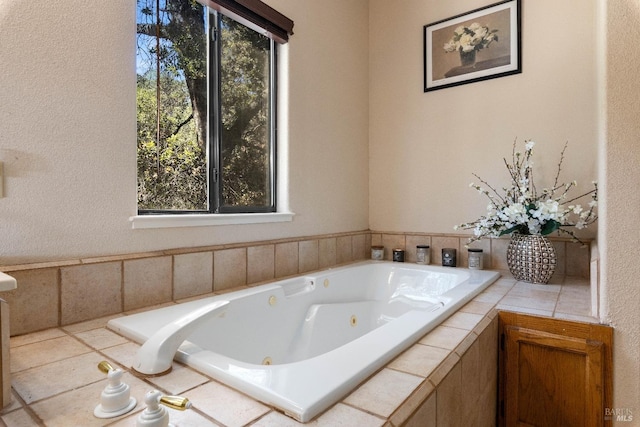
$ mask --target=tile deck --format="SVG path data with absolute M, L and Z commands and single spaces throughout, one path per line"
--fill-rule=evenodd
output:
M 112 316 L 11 338 L 12 404 L 0 412 L 0 422 L 10 427 L 49 426 L 134 426 L 137 418 L 145 406 L 143 399 L 146 392 L 155 388 L 166 394 L 186 396 L 193 402 L 193 409 L 184 412 L 169 410 L 173 424 L 199 426 L 295 426 L 300 424 L 272 408 L 250 398 L 188 367 L 175 362 L 173 371 L 166 376 L 140 379 L 129 372 L 133 356 L 140 346 L 106 329 L 106 323 Z M 398 418 L 406 419 L 416 394 L 422 390 L 425 397 L 445 378 L 488 321 L 495 316 L 495 309 L 532 313 L 545 316 L 597 323 L 597 319 L 590 316 L 590 295 L 588 279 L 559 278 L 550 285 L 535 285 L 514 281 L 506 271 L 502 277 L 485 291 L 377 373 L 337 404 L 309 424 L 316 426 L 351 425 L 366 426 L 394 426 Z M 125 370 L 123 381 L 131 386 L 131 395 L 139 401 L 133 411 L 120 417 L 106 420 L 94 418 L 93 411 L 107 382 L 106 376 L 96 368 L 101 359 Z

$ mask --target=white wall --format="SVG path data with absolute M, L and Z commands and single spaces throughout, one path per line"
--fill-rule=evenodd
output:
M 640 299 L 638 254 L 640 198 L 640 120 L 640 82 L 637 77 L 640 61 L 635 44 L 640 36 L 640 0 L 621 1 L 615 0 L 540 0 L 523 3 L 523 74 L 423 93 L 422 26 L 488 4 L 479 0 L 457 0 L 449 2 L 430 0 L 407 0 L 390 8 L 385 0 L 370 0 L 370 228 L 374 230 L 451 233 L 453 224 L 475 218 L 483 213 L 487 202 L 467 187 L 477 172 L 498 187 L 507 181 L 501 158 L 510 155 L 512 139 L 532 138 L 538 142 L 536 148 L 540 178 L 555 170 L 557 155 L 565 141 L 570 141 L 563 175 L 569 180 L 577 179 L 586 190 L 596 177 L 600 182 L 600 218 L 597 233 L 601 259 L 601 311 L 605 322 L 614 326 L 614 409 L 631 410 L 635 421 L 640 414 Z
M 510 156 L 513 140 L 533 139 L 537 142 L 535 153 L 539 183 L 552 184 L 562 145 L 569 142 L 562 176 L 568 181 L 577 180 L 582 189 L 590 189 L 592 180 L 597 179 L 597 109 L 595 33 L 595 0 L 539 0 L 523 3 L 522 42 L 523 70 L 520 74 L 423 93 L 423 26 L 489 4 L 481 0 L 407 0 L 389 7 L 386 0 L 370 0 L 370 226 L 371 230 L 452 233 L 455 224 L 472 220 L 484 214 L 488 201 L 469 188 L 474 172 L 499 188 L 510 183 L 502 159 Z
M 634 425 L 639 422 L 640 414 L 640 292 L 639 282 L 640 270 L 638 245 L 640 237 L 640 224 L 638 220 L 640 209 L 640 115 L 640 82 L 637 76 L 640 65 L 640 54 L 635 46 L 640 36 L 640 1 L 602 0 L 606 30 L 606 56 L 605 129 L 601 152 L 600 176 L 603 187 L 601 209 L 602 213 L 598 237 L 602 257 L 601 268 L 603 310 L 605 319 L 614 326 L 614 407 L 632 411 Z M 632 423 L 619 422 L 621 426 Z
M 0 1 L 0 118 L 0 159 L 5 165 L 5 197 L 0 200 L 0 265 L 269 239 L 368 229 L 368 5 L 366 0 L 307 2 L 295 0 L 267 1 L 295 21 L 294 34 L 288 46 L 289 123 L 288 148 L 290 207 L 296 214 L 293 223 L 144 230 L 132 230 L 128 218 L 136 213 L 135 30 L 135 1 L 117 0 L 99 4 L 78 0 L 61 0 L 35 5 L 25 0 Z
M 640 211 L 640 167 L 638 83 L 639 55 L 633 54 L 640 26 L 640 0 L 537 0 L 523 4 L 523 74 L 423 94 L 422 26 L 486 4 L 480 0 L 406 0 L 389 5 L 385 0 L 266 1 L 296 21 L 295 33 L 289 44 L 289 170 L 291 208 L 297 214 L 292 224 L 228 226 L 167 230 L 131 230 L 128 218 L 135 213 L 135 138 L 134 1 L 122 0 L 100 3 L 72 0 L 39 3 L 13 0 L 0 2 L 0 161 L 5 163 L 5 197 L 0 200 L 0 265 L 7 264 L 357 230 L 451 232 L 454 224 L 483 214 L 486 202 L 467 187 L 473 171 L 498 184 L 505 177 L 500 158 L 509 155 L 513 138 L 537 140 L 542 175 L 553 169 L 563 142 L 570 141 L 564 175 L 587 186 L 595 176 L 600 142 L 601 217 L 598 237 L 602 259 L 603 310 L 615 328 L 615 407 L 639 410 L 640 337 L 637 247 L 640 230 L 636 212 Z M 598 108 L 598 64 L 606 66 L 607 76 L 602 115 Z M 607 57 L 597 56 L 597 30 L 607 29 Z M 596 23 L 597 2 L 606 10 L 600 26 Z

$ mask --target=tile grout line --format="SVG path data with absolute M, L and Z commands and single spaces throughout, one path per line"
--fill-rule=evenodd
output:
M 111 358 L 106 356 L 102 351 L 106 349 L 97 349 L 92 345 L 84 341 L 76 335 L 81 331 L 76 332 L 72 332 L 68 331 L 62 327 L 58 327 L 56 328 L 51 328 L 57 330 L 61 332 L 65 335 L 73 338 L 91 351 L 95 352 L 101 356 L 105 357 L 106 360 L 114 360 Z M 556 295 L 554 307 L 552 312 L 554 318 L 557 311 L 557 305 L 563 290 L 566 288 L 561 283 L 559 290 Z M 512 285 L 507 291 L 502 294 L 500 300 L 494 304 L 494 307 L 500 304 L 503 299 L 510 293 L 518 282 L 519 281 L 515 281 Z M 14 390 L 14 394 L 21 398 L 20 399 L 22 406 L 21 408 L 16 408 L 16 410 L 23 408 L 27 408 L 31 411 L 30 405 L 26 405 L 21 397 L 17 393 L 13 388 L 11 389 Z M 379 416 L 371 413 L 362 408 L 350 405 L 348 405 L 362 412 L 368 413 L 379 418 Z M 468 330 L 455 327 L 456 326 L 446 325 L 449 327 L 464 330 L 471 334 L 475 334 L 473 330 L 469 331 Z M 50 396 L 36 402 L 40 402 L 54 397 L 54 396 Z M 415 344 L 420 344 L 429 347 L 436 347 L 428 344 L 423 344 L 418 342 Z M 154 384 L 151 384 L 152 387 L 162 389 L 164 390 L 164 388 L 159 387 Z M 418 375 L 403 371 L 398 371 L 421 377 L 419 378 L 423 378 Z M 95 383 L 95 380 L 94 382 L 83 384 L 82 387 Z M 48 338 L 37 342 L 47 341 L 54 338 Z M 69 391 L 68 389 L 67 391 L 59 393 L 55 396 L 58 396 Z M 212 419 L 211 417 L 205 414 L 200 414 L 205 416 L 208 419 Z M 98 328 L 92 328 L 88 330 L 104 328 L 100 327 Z M 120 273 L 124 274 L 124 269 L 122 269 Z M 248 424 L 256 422 L 258 420 L 254 420 Z M 451 352 L 455 352 L 455 348 L 454 350 L 448 350 Z M 272 411 L 265 413 L 265 416 Z M 111 348 L 115 346 L 110 346 L 106 348 Z M 128 372 L 128 367 L 124 370 Z M 209 379 L 209 381 L 214 381 L 216 380 Z M 340 403 L 345 404 L 344 400 Z M 482 316 L 487 316 L 487 313 Z M 115 362 L 119 365 L 121 363 Z M 388 368 L 393 370 L 395 368 Z M 471 314 L 477 314 L 475 313 L 468 313 Z M 146 380 L 145 383 L 149 384 Z M 15 411 L 11 411 L 10 413 Z M 33 414 L 37 417 L 37 415 Z

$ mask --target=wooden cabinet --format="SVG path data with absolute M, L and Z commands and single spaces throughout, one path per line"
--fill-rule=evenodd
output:
M 499 364 L 499 402 L 498 421 L 501 426 L 571 427 L 602 426 L 611 425 L 611 421 L 606 419 L 605 408 L 611 408 L 612 384 L 611 380 L 612 348 L 612 328 L 600 325 L 540 317 L 502 311 L 499 315 L 499 337 L 500 341 Z

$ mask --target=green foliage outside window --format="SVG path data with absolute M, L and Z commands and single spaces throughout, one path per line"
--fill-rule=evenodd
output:
M 271 184 L 272 170 L 270 115 L 270 75 L 271 43 L 269 39 L 226 17 L 221 17 L 220 34 L 220 106 L 216 108 L 209 96 L 209 77 L 207 73 L 207 10 L 194 0 L 161 0 L 158 10 L 156 0 L 137 0 L 138 7 L 137 92 L 138 152 L 138 206 L 140 210 L 212 211 L 210 185 L 217 185 L 220 196 L 220 207 L 263 207 L 272 204 Z M 208 143 L 219 120 L 221 124 L 218 149 Z M 219 167 L 220 182 L 213 183 L 208 170 Z
M 206 179 L 207 173 L 206 157 L 197 141 L 193 120 L 189 120 L 183 126 L 179 125 L 185 122 L 185 112 L 189 112 L 188 96 L 182 83 L 170 77 L 161 78 L 163 89 L 162 99 L 166 101 L 160 115 L 161 143 L 157 143 L 155 129 L 157 105 L 155 77 L 146 76 L 138 76 L 137 101 L 138 107 L 138 203 L 141 209 L 205 210 L 207 205 Z

